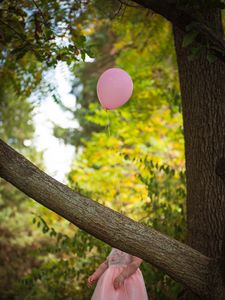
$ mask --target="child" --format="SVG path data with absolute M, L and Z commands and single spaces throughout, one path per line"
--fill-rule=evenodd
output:
M 98 281 L 93 295 L 91 300 L 148 300 L 147 294 L 143 277 L 139 267 L 142 261 L 143 260 L 139 258 L 126 253 L 116 248 L 112 248 L 111 252 L 107 258 L 88 279 L 88 287 L 91 287 L 94 282 Z

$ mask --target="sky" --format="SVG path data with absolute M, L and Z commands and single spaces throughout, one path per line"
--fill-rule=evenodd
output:
M 75 148 L 70 145 L 66 145 L 61 141 L 53 136 L 53 126 L 52 122 L 56 123 L 62 127 L 78 128 L 78 124 L 72 117 L 72 113 L 64 111 L 56 104 L 51 96 L 41 101 L 41 103 L 35 110 L 34 124 L 36 128 L 34 142 L 38 151 L 44 150 L 44 163 L 46 167 L 45 171 L 51 176 L 61 182 L 66 183 L 66 174 L 69 172 L 72 161 L 75 157 Z M 47 75 L 51 77 L 51 81 L 55 83 L 62 102 L 68 107 L 75 109 L 76 99 L 74 95 L 70 94 L 71 88 L 70 80 L 72 75 L 65 63 L 59 63 L 54 71 Z

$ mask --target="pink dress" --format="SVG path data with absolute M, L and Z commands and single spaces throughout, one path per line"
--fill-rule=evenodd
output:
M 112 250 L 107 258 L 108 263 L 108 267 L 104 273 L 99 278 L 94 292 L 91 300 L 148 300 L 148 298 L 144 281 L 142 274 L 139 268 L 129 277 L 125 279 L 124 284 L 120 288 L 116 289 L 114 288 L 113 283 L 114 279 L 122 272 L 123 268 L 127 266 L 131 262 L 132 256 L 116 248 L 112 248 Z

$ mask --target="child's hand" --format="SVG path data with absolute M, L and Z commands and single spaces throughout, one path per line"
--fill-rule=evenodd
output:
M 115 278 L 113 284 L 115 289 L 117 289 L 121 287 L 124 282 L 125 279 L 121 274 Z
M 89 277 L 87 281 L 87 284 L 89 288 L 97 281 L 97 278 L 93 275 L 89 276 Z

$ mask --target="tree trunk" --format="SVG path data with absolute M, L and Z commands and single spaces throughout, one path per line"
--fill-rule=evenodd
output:
M 225 217 L 225 185 L 222 179 L 217 176 L 216 171 L 217 165 L 222 166 L 219 173 L 224 173 L 224 166 L 220 165 L 220 161 L 225 157 L 225 64 L 220 61 L 210 64 L 207 60 L 205 54 L 193 61 L 188 61 L 188 49 L 182 47 L 182 42 L 184 34 L 180 29 L 174 26 L 174 35 L 178 66 L 181 91 L 184 129 L 186 166 L 187 186 L 187 227 L 188 231 L 187 244 L 207 256 L 217 259 L 220 265 L 218 272 L 224 272 L 224 258 L 225 254 L 223 245 L 224 241 Z M 205 21 L 216 33 L 222 37 L 222 33 L 221 16 L 219 11 L 211 11 L 210 14 L 204 16 Z M 211 298 L 216 300 L 225 299 L 225 283 L 217 278 L 216 272 L 211 287 Z M 178 299 L 187 300 L 200 299 L 186 289 L 183 295 Z

